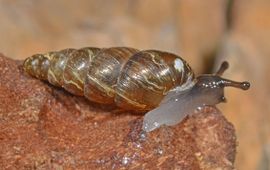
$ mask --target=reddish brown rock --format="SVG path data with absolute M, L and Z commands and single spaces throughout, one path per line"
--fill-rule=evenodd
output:
M 157 167 L 164 169 L 232 169 L 236 152 L 236 139 L 233 126 L 229 123 L 217 109 L 208 107 L 187 118 L 180 124 L 174 127 L 163 127 L 146 135 L 141 129 L 143 115 L 126 112 L 119 113 L 114 106 L 97 105 L 79 97 L 73 96 L 61 89 L 56 88 L 46 83 L 26 75 L 21 68 L 21 62 L 12 60 L 0 55 L 0 72 L 1 76 L 0 83 L 0 167 L 4 169 L 59 169 L 63 168 L 78 169 L 153 169 Z

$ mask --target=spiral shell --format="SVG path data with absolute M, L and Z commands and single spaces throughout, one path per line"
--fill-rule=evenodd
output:
M 194 79 L 194 74 L 187 62 L 175 54 L 154 50 L 150 50 L 140 51 L 136 49 L 127 47 L 116 47 L 99 49 L 99 48 L 88 47 L 79 49 L 69 49 L 53 52 L 49 52 L 45 54 L 36 54 L 26 59 L 24 63 L 24 68 L 26 72 L 35 77 L 47 81 L 56 86 L 62 87 L 66 90 L 75 95 L 84 96 L 91 101 L 107 104 L 114 103 L 122 109 L 131 110 L 150 110 L 157 107 L 166 94 L 173 88 L 178 87 L 189 88 Z

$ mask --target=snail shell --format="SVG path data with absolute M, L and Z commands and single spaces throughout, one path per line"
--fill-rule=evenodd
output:
M 44 80 L 48 80 L 52 84 L 56 86 L 62 87 L 66 90 L 75 95 L 84 96 L 88 99 L 95 102 L 107 104 L 114 103 L 122 109 L 133 110 L 150 110 L 158 106 L 161 101 L 170 89 L 192 82 L 195 77 L 189 65 L 183 59 L 176 55 L 165 52 L 153 50 L 140 51 L 136 49 L 124 47 L 114 47 L 101 49 L 95 48 L 83 48 L 78 50 L 72 49 L 67 49 L 57 52 L 50 52 L 46 54 L 37 54 L 25 60 L 24 65 L 25 70 L 31 75 Z
M 224 62 L 216 74 L 204 75 L 195 78 L 194 74 L 187 62 L 180 57 L 171 53 L 155 50 L 150 50 L 140 51 L 134 48 L 122 47 L 102 48 L 87 47 L 79 49 L 67 49 L 59 51 L 33 55 L 25 60 L 24 64 L 24 68 L 27 73 L 37 78 L 47 81 L 56 86 L 62 87 L 74 95 L 85 96 L 88 100 L 100 103 L 107 104 L 115 103 L 119 107 L 126 110 L 149 111 L 144 118 L 143 129 L 146 131 L 151 131 L 163 125 L 174 125 L 178 123 L 188 114 L 198 107 L 205 105 L 214 105 L 225 100 L 223 90 L 225 86 L 232 86 L 246 90 L 250 87 L 248 82 L 235 82 L 220 77 L 228 67 L 228 63 Z

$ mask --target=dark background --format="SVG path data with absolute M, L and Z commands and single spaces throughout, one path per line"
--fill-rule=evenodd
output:
M 211 72 L 216 69 L 222 60 L 228 60 L 231 65 L 230 69 L 226 72 L 225 77 L 238 81 L 249 80 L 252 84 L 251 89 L 246 92 L 234 89 L 226 89 L 227 104 L 222 104 L 218 106 L 229 120 L 235 125 L 239 143 L 236 164 L 236 169 L 265 169 L 270 168 L 270 41 L 270 0 L 154 0 L 101 0 L 97 1 L 91 0 L 79 0 L 75 1 L 61 0 L 56 1 L 50 0 L 0 0 L 0 52 L 14 59 L 23 59 L 35 53 L 57 50 L 69 47 L 78 48 L 86 46 L 108 47 L 113 46 L 128 46 L 141 49 L 158 49 L 177 53 L 188 61 L 197 74 Z

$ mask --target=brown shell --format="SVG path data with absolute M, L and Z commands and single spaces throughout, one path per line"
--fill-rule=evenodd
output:
M 156 107 L 161 101 L 168 91 L 178 86 L 188 83 L 194 79 L 194 73 L 186 62 L 181 58 L 175 54 L 154 50 L 139 51 L 137 49 L 125 47 L 115 47 L 102 49 L 90 47 L 86 47 L 78 50 L 72 49 L 67 49 L 56 52 L 51 52 L 44 54 L 36 54 L 26 59 L 24 63 L 24 69 L 31 75 L 40 79 L 49 81 L 53 85 L 62 87 L 74 95 L 84 96 L 88 99 L 95 102 L 107 104 L 114 103 L 121 108 L 129 110 L 150 110 Z

